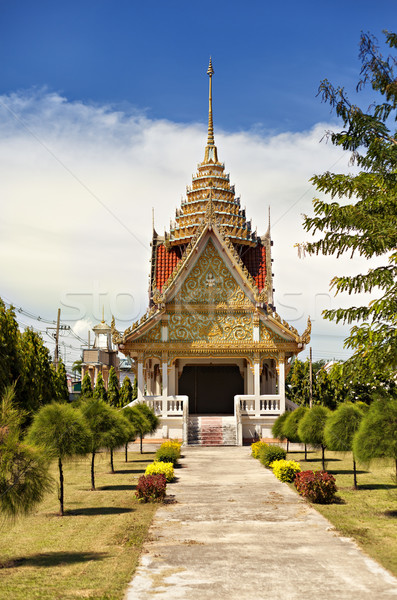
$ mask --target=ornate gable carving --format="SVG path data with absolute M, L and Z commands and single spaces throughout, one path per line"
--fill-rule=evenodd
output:
M 287 340 L 281 336 L 277 334 L 269 328 L 266 327 L 264 323 L 260 320 L 260 341 L 263 342 L 268 342 L 272 341 L 274 343 L 285 343 Z
M 149 342 L 160 342 L 161 340 L 161 322 L 158 322 L 156 325 L 145 334 L 139 337 L 134 340 L 138 343 Z
M 177 313 L 170 315 L 169 322 L 169 341 L 184 341 L 189 342 L 202 340 L 212 344 L 222 345 L 225 342 L 234 343 L 238 343 L 243 341 L 248 342 L 253 340 L 252 316 L 248 314 L 211 313 L 197 312 L 189 313 Z
M 198 260 L 178 291 L 173 299 L 173 304 L 200 304 L 237 306 L 253 306 L 237 283 L 222 259 L 211 240 L 209 240 Z

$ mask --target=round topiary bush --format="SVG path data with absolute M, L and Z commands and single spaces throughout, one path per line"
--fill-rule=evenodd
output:
M 315 503 L 326 504 L 333 502 L 337 490 L 335 478 L 330 474 L 325 471 L 303 471 L 295 475 L 294 484 L 299 494 L 306 498 L 311 502 Z
M 269 468 L 271 463 L 277 460 L 284 460 L 287 454 L 285 450 L 279 446 L 275 445 L 262 448 L 259 452 L 259 460 L 265 467 Z

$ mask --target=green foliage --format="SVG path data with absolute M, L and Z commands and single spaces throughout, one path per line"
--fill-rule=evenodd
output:
M 340 387 L 340 380 L 334 378 L 324 369 L 325 361 L 321 360 L 312 363 L 312 390 L 313 404 L 320 404 L 332 409 L 336 407 L 337 403 L 344 400 Z M 288 374 L 286 381 L 286 394 L 289 399 L 299 405 L 309 406 L 310 402 L 310 363 L 308 358 L 305 362 L 295 359 Z
M 20 376 L 22 369 L 21 353 L 20 344 L 21 343 L 20 334 L 13 307 L 7 309 L 0 297 L 0 398 L 8 386 L 12 385 Z
M 293 460 L 285 460 L 278 460 L 271 462 L 270 467 L 274 474 L 280 481 L 285 482 L 292 482 L 294 479 L 297 472 L 298 474 L 301 470 L 300 464 Z
M 140 438 L 140 452 L 143 452 L 142 442 L 145 435 L 154 433 L 159 426 L 159 419 L 148 405 L 142 402 L 138 402 L 131 406 L 133 425 Z
M 307 408 L 302 406 L 297 409 L 293 411 L 288 413 L 284 413 L 287 417 L 284 422 L 283 427 L 284 437 L 293 443 L 297 443 L 301 442 L 298 432 L 299 423 L 302 418 L 306 414 Z
M 303 471 L 295 475 L 294 484 L 299 494 L 306 498 L 311 502 L 315 503 L 326 504 L 333 502 L 337 489 L 335 478 L 325 471 Z
M 269 447 L 268 444 L 260 440 L 251 444 L 251 453 L 254 458 L 257 459 L 259 458 L 259 455 L 262 448 L 266 448 Z
M 359 428 L 353 440 L 353 450 L 354 454 L 360 462 L 370 462 L 372 459 L 389 457 L 395 459 L 396 473 L 397 478 L 397 397 L 385 397 L 375 400 L 362 420 Z
M 92 387 L 91 378 L 88 372 L 86 372 L 82 380 L 81 391 L 81 396 L 85 398 L 88 398 L 93 396 L 93 391 Z
M 104 400 L 102 401 L 107 402 L 107 393 L 104 382 L 103 377 L 101 372 L 99 372 L 97 376 L 97 380 L 96 381 L 94 390 L 93 395 L 94 398 Z
M 138 500 L 158 502 L 164 500 L 166 493 L 166 485 L 167 481 L 165 475 L 161 473 L 151 475 L 144 475 L 139 478 L 137 488 L 135 494 Z
M 318 191 L 329 195 L 331 201 L 314 200 L 314 217 L 305 216 L 304 228 L 320 239 L 307 244 L 306 249 L 309 254 L 339 255 L 348 252 L 352 257 L 355 253 L 369 260 L 375 257 L 383 257 L 383 264 L 374 267 L 372 261 L 367 273 L 350 276 L 339 275 L 333 278 L 331 284 L 336 293 L 345 292 L 350 294 L 377 291 L 377 299 L 365 305 L 345 309 L 341 308 L 323 311 L 325 318 L 343 323 L 354 324 L 344 345 L 354 350 L 354 355 L 349 361 L 352 377 L 363 371 L 368 373 L 393 371 L 397 364 L 397 202 L 396 185 L 397 151 L 396 132 L 391 129 L 396 120 L 397 113 L 396 58 L 391 55 L 383 57 L 374 38 L 368 34 L 362 34 L 360 42 L 361 76 L 357 87 L 358 91 L 368 83 L 381 100 L 364 110 L 350 102 L 345 89 L 333 86 L 327 79 L 321 83 L 319 91 L 324 101 L 328 102 L 342 121 L 342 130 L 327 134 L 333 144 L 351 153 L 352 162 L 359 166 L 358 174 L 337 174 L 328 172 L 315 176 L 312 180 Z M 394 50 L 397 46 L 397 35 L 385 32 L 387 45 Z
M 325 425 L 324 434 L 325 444 L 329 450 L 347 452 L 352 450 L 353 440 L 355 434 L 359 427 L 364 414 L 362 410 L 357 405 L 350 403 L 344 403 L 339 406 L 336 411 L 329 416 Z
M 174 466 L 177 465 L 180 455 L 180 451 L 174 447 L 161 445 L 156 452 L 155 457 L 156 461 L 168 463 L 171 462 Z
M 322 467 L 325 472 L 325 456 L 324 452 L 326 446 L 324 438 L 324 429 L 328 418 L 331 412 L 328 408 L 317 405 L 307 410 L 307 411 L 299 422 L 298 427 L 298 435 L 302 443 L 311 445 L 315 447 L 321 446 L 322 451 Z
M 90 432 L 86 422 L 80 410 L 72 407 L 71 405 L 60 403 L 53 403 L 42 407 L 36 414 L 28 433 L 28 441 L 35 445 L 40 446 L 53 458 L 67 459 L 77 455 L 83 455 L 87 454 L 90 446 Z
M 166 478 L 167 482 L 171 482 L 175 479 L 174 470 L 174 466 L 172 462 L 167 463 L 163 462 L 154 461 L 154 462 L 148 465 L 145 471 L 145 475 L 164 474 Z
M 321 446 L 325 447 L 324 430 L 328 416 L 332 413 L 326 407 L 320 406 L 314 406 L 310 409 L 308 409 L 299 422 L 298 429 L 298 435 L 302 443 L 309 444 L 312 446 L 317 447 Z
M 68 387 L 66 370 L 63 361 L 59 359 L 57 370 L 53 372 L 54 376 L 54 382 L 55 388 L 56 398 L 55 398 L 57 402 L 69 402 L 69 392 Z
M 41 450 L 21 441 L 21 423 L 24 417 L 15 406 L 14 400 L 15 392 L 13 385 L 4 390 L 0 407 L 0 512 L 5 516 L 14 517 L 20 514 L 27 514 L 42 500 L 46 492 L 50 491 L 52 487 L 52 480 L 48 472 L 49 463 L 47 458 Z
M 272 430 L 272 435 L 281 441 L 285 440 L 285 436 L 283 428 L 284 428 L 284 424 L 290 413 L 286 411 L 278 417 L 273 425 Z
M 90 430 L 90 450 L 92 459 L 91 464 L 91 484 L 92 490 L 95 490 L 95 470 L 94 466 L 95 460 L 95 455 L 101 448 L 106 447 L 109 441 L 109 433 L 114 425 L 116 417 L 115 416 L 116 411 L 99 398 L 92 397 L 84 399 L 81 403 L 81 409 L 84 415 Z
M 39 334 L 33 331 L 33 329 L 27 328 L 21 335 L 21 353 L 23 358 L 21 378 L 21 387 L 18 396 L 18 401 L 19 407 L 30 415 L 36 412 L 42 405 L 49 404 L 57 398 L 54 373 L 51 363 L 51 359 L 49 351 L 44 344 L 43 340 Z
M 109 372 L 108 383 L 107 396 L 107 400 L 110 405 L 114 407 L 119 407 L 120 403 L 119 400 L 120 394 L 119 381 L 115 370 L 112 365 Z
M 265 467 L 269 468 L 271 463 L 277 460 L 284 460 L 287 454 L 285 450 L 279 446 L 275 445 L 269 445 L 269 446 L 260 450 L 259 455 L 259 460 Z
M 123 407 L 127 406 L 133 399 L 133 389 L 131 383 L 131 382 L 128 376 L 126 376 L 122 384 L 120 391 L 120 396 L 119 398 L 120 406 Z
M 84 418 L 79 409 L 74 408 L 70 405 L 62 403 L 52 403 L 52 404 L 44 406 L 36 413 L 28 433 L 28 441 L 40 447 L 52 458 L 58 458 L 59 478 L 59 490 L 60 514 L 64 515 L 64 488 L 63 461 L 76 455 L 83 455 L 88 454 L 90 438 L 90 432 Z
M 72 371 L 73 373 L 81 375 L 82 371 L 82 359 L 78 359 L 74 361 L 72 367 Z

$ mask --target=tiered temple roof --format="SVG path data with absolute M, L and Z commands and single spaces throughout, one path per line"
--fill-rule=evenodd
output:
M 174 271 L 191 241 L 205 218 L 209 201 L 211 200 L 217 223 L 225 239 L 232 243 L 242 262 L 254 280 L 259 292 L 267 288 L 272 290 L 272 281 L 270 255 L 270 231 L 262 239 L 252 228 L 251 221 L 247 221 L 245 211 L 240 204 L 240 198 L 236 197 L 234 186 L 230 184 L 230 180 L 223 163 L 219 162 L 217 150 L 214 139 L 212 105 L 212 76 L 214 72 L 211 59 L 208 70 L 209 80 L 209 107 L 207 143 L 203 162 L 199 163 L 192 179 L 192 185 L 187 187 L 186 198 L 182 200 L 181 207 L 176 210 L 175 221 L 171 223 L 169 231 L 162 236 L 153 231 L 150 292 L 151 298 L 157 291 L 161 292 L 167 281 Z

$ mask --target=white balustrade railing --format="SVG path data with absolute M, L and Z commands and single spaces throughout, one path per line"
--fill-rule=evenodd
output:
M 235 397 L 239 402 L 240 414 L 260 416 L 266 414 L 275 414 L 280 413 L 281 399 L 280 395 L 261 395 L 257 400 L 254 395 L 244 395 Z M 257 414 L 257 406 L 259 410 L 259 414 Z
M 161 416 L 182 416 L 184 409 L 184 404 L 187 404 L 188 400 L 188 396 L 170 396 L 166 397 L 160 396 L 144 396 L 144 402 L 153 409 L 156 415 Z

